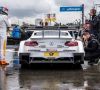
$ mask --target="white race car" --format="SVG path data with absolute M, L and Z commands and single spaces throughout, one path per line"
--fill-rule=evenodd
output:
M 80 40 L 75 39 L 75 37 L 71 36 L 75 34 L 73 34 L 73 30 L 67 31 L 69 30 L 34 30 L 33 33 L 29 39 L 25 40 L 20 42 L 19 51 L 18 51 L 20 63 L 21 65 L 33 63 L 67 63 L 80 64 L 84 62 L 84 52 L 85 54 L 82 41 Z

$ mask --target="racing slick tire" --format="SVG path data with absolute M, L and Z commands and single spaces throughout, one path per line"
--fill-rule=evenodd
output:
M 29 53 L 19 53 L 19 62 L 21 66 L 21 68 L 24 67 L 29 67 Z

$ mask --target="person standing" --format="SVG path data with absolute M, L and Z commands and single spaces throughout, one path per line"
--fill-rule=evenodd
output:
M 90 10 L 90 20 L 92 29 L 94 33 L 95 35 L 96 33 L 97 38 L 99 41 L 100 43 L 100 12 L 97 16 L 96 13 L 96 9 L 94 8 Z
M 5 57 L 6 53 L 6 49 L 7 35 L 7 30 L 10 26 L 10 25 L 8 21 L 8 14 L 7 11 L 9 10 L 3 7 L 0 8 L 1 9 L 0 12 L 0 65 L 4 64 L 8 64 Z M 4 10 L 6 11 L 3 11 Z
M 21 37 L 21 31 L 19 27 L 17 26 L 19 25 L 15 25 L 15 27 L 13 29 L 12 33 L 12 37 L 15 39 L 20 39 Z

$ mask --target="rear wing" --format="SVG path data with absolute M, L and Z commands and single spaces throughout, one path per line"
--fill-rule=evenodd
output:
M 42 33 L 43 38 L 44 36 L 44 32 L 49 30 L 49 31 L 53 32 L 51 31 L 58 31 L 59 35 L 59 39 L 61 35 L 61 31 L 68 31 L 69 33 L 72 37 L 76 37 L 76 33 L 78 37 L 79 31 L 80 31 L 78 27 L 74 27 L 62 26 L 28 26 L 30 27 L 26 27 L 25 30 L 26 33 L 31 32 L 37 31 L 41 31 Z
M 70 26 L 72 27 L 64 26 L 28 26 L 24 28 L 26 29 L 24 30 L 28 31 L 33 30 L 33 31 L 36 30 L 68 30 L 75 31 L 79 30 L 79 27 L 77 26 Z
M 36 38 L 34 37 L 38 38 L 41 37 L 39 38 L 44 38 L 48 37 L 51 38 L 49 37 L 54 38 L 70 38 L 75 37 L 75 33 L 78 31 L 74 29 L 69 30 L 71 29 L 67 30 L 61 29 L 63 30 L 59 29 L 57 30 L 53 30 L 47 29 L 49 30 L 45 29 L 47 30 L 43 29 L 38 30 L 40 29 L 37 30 L 33 30 L 33 33 L 31 39 L 32 37 Z

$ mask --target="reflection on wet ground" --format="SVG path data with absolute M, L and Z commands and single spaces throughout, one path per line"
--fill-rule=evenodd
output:
M 55 67 L 47 69 L 47 67 L 41 67 L 43 68 L 42 69 L 38 69 L 40 68 L 41 68 L 39 65 L 39 67 L 37 70 L 36 68 L 32 67 L 32 69 L 23 69 L 18 71 L 14 71 L 14 74 L 7 76 L 7 86 L 8 90 L 100 90 L 100 69 L 99 65 L 97 66 L 93 66 L 87 67 L 89 68 L 85 70 L 79 69 L 73 69 L 65 68 L 67 69 L 63 68 L 66 66 L 62 67 L 58 66 L 56 68 L 58 69 L 55 69 Z
M 13 74 L 9 75 L 7 75 L 6 82 L 7 90 L 100 90 L 100 65 L 89 66 L 87 65 L 83 71 L 83 69 L 79 69 L 74 67 L 73 66 L 68 64 L 66 65 L 67 64 L 63 65 L 65 64 L 59 65 L 54 65 L 50 64 L 46 65 L 41 64 L 36 65 L 32 64 L 30 68 L 26 69 L 16 70 L 13 71 Z M 13 54 L 15 55 L 14 58 L 16 58 L 17 53 Z

